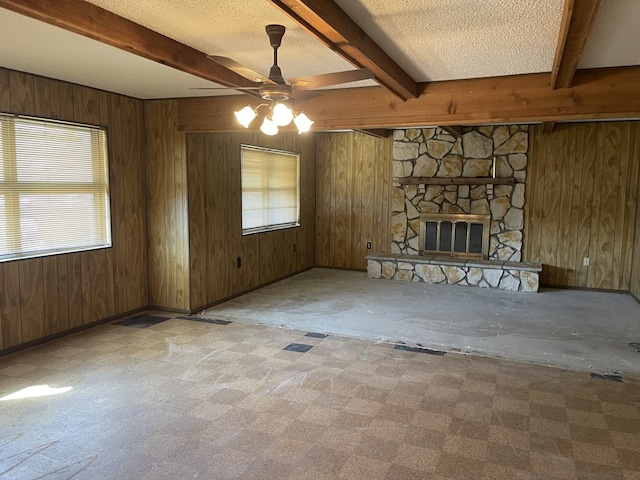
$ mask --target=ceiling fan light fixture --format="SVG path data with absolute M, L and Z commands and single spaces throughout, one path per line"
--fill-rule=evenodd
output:
M 304 133 L 309 131 L 314 122 L 307 117 L 303 112 L 302 112 L 297 115 L 293 121 L 298 129 L 298 134 Z
M 262 124 L 260 128 L 261 131 L 266 135 L 272 136 L 277 134 L 279 130 L 277 124 L 273 121 L 267 117 L 265 117 Z
M 247 105 L 239 111 L 235 111 L 234 114 L 238 122 L 246 128 L 248 128 L 251 123 L 257 116 L 257 114 L 254 109 Z
M 278 126 L 285 126 L 291 123 L 294 117 L 294 114 L 290 108 L 285 104 L 281 103 L 277 103 L 272 107 L 271 117 L 272 121 Z

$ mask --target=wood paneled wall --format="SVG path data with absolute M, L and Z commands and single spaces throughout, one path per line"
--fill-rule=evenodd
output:
M 188 172 L 190 279 L 190 302 L 192 311 L 199 308 L 291 274 L 314 266 L 315 156 L 315 143 L 313 135 L 298 135 L 294 133 L 281 133 L 274 137 L 267 137 L 260 133 L 187 134 Z M 300 153 L 301 227 L 244 236 L 241 230 L 241 189 L 240 144 L 255 145 Z M 238 256 L 241 260 L 241 268 L 237 267 Z
M 113 248 L 0 263 L 0 349 L 5 349 L 134 310 L 147 305 L 147 282 L 144 126 L 143 102 L 137 100 L 89 88 L 0 68 L 0 111 L 107 126 L 108 138 Z
M 524 244 L 524 260 L 543 263 L 541 283 L 548 286 L 582 287 L 628 291 L 630 287 L 635 234 L 637 227 L 638 180 L 640 164 L 640 122 L 600 122 L 558 125 L 552 133 L 543 133 L 541 125 L 533 125 L 530 131 L 530 151 L 526 185 Z M 590 266 L 583 266 L 583 257 L 590 257 Z M 633 278 L 638 277 L 636 261 Z
M 322 133 L 317 135 L 316 176 L 316 264 L 320 266 L 353 269 L 366 269 L 365 254 L 375 252 L 389 252 L 391 243 L 390 216 L 391 173 L 393 138 L 382 139 L 356 132 L 343 133 Z M 371 250 L 366 249 L 367 242 L 372 242 Z
M 639 199 L 638 204 L 636 207 L 636 218 L 635 237 L 633 259 L 632 267 L 630 291 L 639 302 L 640 300 L 640 175 L 639 173 L 638 185 Z M 636 158 L 635 162 L 640 162 L 640 158 Z
M 177 101 L 171 100 L 145 101 L 145 110 L 147 141 L 147 158 L 149 237 L 148 255 L 149 261 L 149 304 L 155 307 L 185 311 L 189 311 L 189 226 L 187 188 L 186 141 L 185 134 L 177 130 Z

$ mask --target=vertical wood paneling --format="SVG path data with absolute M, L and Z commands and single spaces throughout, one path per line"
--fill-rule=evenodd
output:
M 22 337 L 22 341 L 27 342 L 46 336 L 44 298 L 43 290 L 44 286 L 44 279 L 41 258 L 36 258 L 20 261 L 19 266 L 20 311 Z
M 82 272 L 81 257 L 79 253 L 67 254 L 67 281 L 68 287 L 69 325 L 71 329 L 83 325 L 83 302 L 84 298 L 83 293 Z
M 374 215 L 374 219 L 381 219 L 382 228 L 378 233 L 378 237 L 376 241 L 378 251 L 385 252 L 389 252 L 391 244 L 391 212 L 390 197 L 392 181 L 392 169 L 393 147 L 392 137 L 385 139 L 380 139 L 377 143 L 379 153 L 376 157 L 376 162 L 382 170 L 382 182 L 376 182 L 376 193 L 380 188 L 380 193 L 376 195 L 377 206 L 371 214 Z M 366 263 L 363 259 L 363 268 L 366 268 Z
M 44 323 L 45 334 L 50 335 L 56 332 L 63 331 L 61 327 L 60 314 L 59 289 L 58 280 L 60 276 L 58 272 L 58 258 L 54 256 L 42 258 L 43 283 Z
M 391 182 L 392 139 L 380 139 L 360 133 L 331 133 L 318 136 L 316 156 L 318 166 L 316 176 L 317 192 L 316 211 L 316 265 L 323 266 L 356 269 L 366 269 L 365 255 L 374 251 L 387 253 L 390 249 L 389 202 Z M 372 250 L 367 252 L 366 242 L 372 242 Z
M 36 106 L 34 86 L 34 77 L 26 73 L 10 71 L 9 75 L 10 95 L 10 109 L 12 113 L 33 114 L 36 110 Z
M 202 255 L 206 250 L 206 222 L 204 198 L 204 194 L 206 187 L 206 182 L 204 162 L 204 146 L 205 136 L 198 134 L 187 135 L 187 144 L 188 160 L 187 164 L 188 186 L 189 239 L 190 261 L 189 267 L 190 271 L 190 305 L 204 305 L 206 301 L 206 292 L 209 286 L 204 259 Z
M 575 244 L 571 235 L 572 202 L 574 191 L 573 187 L 575 155 L 575 136 L 569 135 L 564 135 L 561 165 L 562 172 L 561 179 L 561 191 L 559 207 L 559 237 L 566 239 L 566 244 L 567 248 L 559 250 L 557 255 L 558 265 L 567 266 L 562 268 L 558 268 L 556 272 L 555 284 L 566 284 L 570 282 L 569 278 L 574 276 L 573 262 L 571 260 L 575 255 Z
M 575 258 L 575 263 L 578 274 L 575 280 L 574 286 L 584 286 L 588 285 L 589 269 L 591 267 L 583 265 L 583 259 L 589 256 L 591 238 L 590 234 L 594 201 L 593 193 L 595 177 L 596 144 L 597 138 L 598 124 L 584 124 L 578 126 L 578 157 L 582 173 L 582 177 L 580 197 L 580 213 L 577 221 L 579 232 L 577 254 Z
M 559 129 L 551 133 L 547 142 L 545 152 L 546 161 L 545 168 L 547 172 L 544 183 L 545 197 L 542 207 L 541 238 L 541 249 L 540 260 L 547 266 L 542 273 L 542 282 L 555 285 L 558 266 L 557 257 L 558 251 L 557 247 L 559 234 L 558 230 L 559 220 L 559 210 L 561 187 L 561 174 L 564 134 L 563 130 Z M 546 195 L 548 191 L 557 192 L 557 195 Z
M 588 147 L 595 149 L 594 172 L 594 179 L 592 195 L 592 204 L 590 230 L 589 256 L 590 260 L 590 266 L 588 270 L 586 287 L 595 288 L 598 284 L 597 279 L 598 267 L 598 254 L 600 250 L 600 243 L 601 239 L 599 234 L 600 228 L 601 205 L 602 201 L 601 195 L 604 170 L 603 166 L 604 162 L 604 133 L 605 127 L 603 123 L 596 126 L 596 132 L 595 143 Z
M 0 348 L 7 348 L 136 309 L 147 305 L 146 222 L 144 136 L 142 102 L 128 98 L 58 81 L 0 68 L 0 109 L 4 111 L 106 126 L 109 156 L 113 248 L 0 263 L 0 319 L 1 323 Z M 120 101 L 126 103 L 134 121 L 129 121 L 121 115 Z M 126 211 L 130 217 L 129 228 L 119 219 Z M 123 142 L 120 133 L 123 127 L 128 129 L 128 138 Z M 129 303 L 124 300 L 128 291 L 137 292 Z M 130 245 L 134 245 L 135 256 L 126 256 Z M 125 156 L 128 170 L 123 168 Z
M 629 291 L 634 278 L 633 254 L 638 248 L 633 243 L 638 227 L 636 218 L 638 191 L 640 151 L 637 136 L 638 122 L 608 122 L 599 123 L 559 125 L 552 134 L 545 134 L 537 125 L 531 128 L 529 167 L 527 177 L 527 197 L 525 205 L 526 227 L 525 231 L 524 260 L 543 262 L 542 285 L 569 286 Z M 590 266 L 583 265 L 584 257 L 589 257 Z
M 316 225 L 315 217 L 317 196 L 315 198 L 307 192 L 315 192 L 316 184 L 316 159 L 315 141 L 310 141 L 305 138 L 301 138 L 296 136 L 297 147 L 301 153 L 301 192 L 306 192 L 302 195 L 305 200 L 301 205 L 301 227 L 296 232 L 296 240 L 298 248 L 296 260 L 297 260 L 296 270 L 300 271 L 315 266 L 315 247 L 316 235 L 315 231 Z
M 123 159 L 124 153 L 122 148 L 121 125 L 121 112 L 120 97 L 116 95 L 111 95 L 108 109 L 108 121 L 109 129 L 108 134 L 110 166 L 111 215 L 113 252 L 114 257 L 113 268 L 114 312 L 127 311 L 126 293 L 127 289 L 126 256 L 127 239 L 125 225 L 125 191 L 123 179 L 125 174 L 123 166 Z
M 51 327 L 50 334 L 59 333 L 71 328 L 70 320 L 69 295 L 67 274 L 67 260 L 65 255 L 56 256 L 57 264 L 57 276 L 56 283 L 58 295 L 58 323 L 56 328 Z
M 113 316 L 115 312 L 114 281 L 114 248 L 109 248 L 104 250 L 105 299 L 106 305 L 106 316 L 109 317 Z M 109 100 L 111 95 L 103 91 L 99 91 L 100 115 L 100 125 L 105 126 L 109 124 Z M 109 191 L 111 196 L 113 183 L 111 180 L 111 174 L 108 173 L 110 185 Z M 114 204 L 110 197 L 111 206 Z M 109 146 L 106 147 L 110 150 Z
M 2 322 L 2 328 L 3 348 L 7 348 L 19 344 L 23 342 L 21 314 L 20 284 L 19 267 L 19 262 L 7 262 L 0 265 L 0 307 Z
M 633 217 L 635 209 L 635 225 L 629 230 L 629 239 L 634 245 L 631 255 L 630 280 L 630 291 L 640 302 L 640 198 L 640 122 L 633 122 L 631 126 L 630 160 L 631 166 L 628 182 L 632 190 L 635 184 L 635 188 L 629 198 L 627 208 Z M 639 178 L 634 183 L 634 176 Z
M 188 310 L 190 301 L 189 284 L 189 241 L 188 224 L 186 220 L 188 201 L 186 180 L 187 166 L 185 135 L 177 130 L 177 106 L 175 101 L 150 101 L 145 103 L 146 139 L 147 165 L 146 172 L 148 187 L 147 199 L 149 224 L 148 268 L 149 274 L 149 296 L 151 305 L 178 310 Z M 144 257 L 143 244 L 136 244 L 128 255 Z M 135 218 L 127 213 L 125 220 L 127 231 L 134 227 Z M 133 175 L 141 175 L 142 171 L 135 171 Z M 139 271 L 134 275 L 141 275 L 145 272 Z
M 10 91 L 10 75 L 8 70 L 0 68 L 0 110 L 4 112 L 9 112 L 11 108 Z
M 372 242 L 371 252 L 378 251 L 383 245 L 377 238 L 384 226 L 381 218 L 376 219 L 371 212 L 375 212 L 375 206 L 378 199 L 375 188 L 371 188 L 372 185 L 377 187 L 376 176 L 376 171 L 375 167 L 379 160 L 379 144 L 374 137 L 362 136 L 361 153 L 362 158 L 360 172 L 360 186 L 359 186 L 361 202 L 359 211 L 360 225 L 360 241 L 356 243 L 354 250 L 354 261 L 353 268 L 359 268 L 363 265 L 357 263 L 357 259 L 362 258 L 369 252 L 366 248 L 367 242 Z
M 146 151 L 144 137 L 144 109 L 141 102 L 128 97 L 122 97 L 121 105 L 122 115 L 122 130 L 121 135 L 125 154 L 123 158 L 125 170 L 124 186 L 126 194 L 125 201 L 125 224 L 127 239 L 127 248 L 126 252 L 128 285 L 127 292 L 127 309 L 131 310 L 148 304 L 147 280 L 148 276 L 147 265 L 147 216 L 144 211 L 147 203 L 146 194 L 146 173 L 145 162 L 137 159 L 144 159 Z
M 613 258 L 612 262 L 613 268 L 611 274 L 611 288 L 616 290 L 623 289 L 628 290 L 629 286 L 629 276 L 624 273 L 625 266 L 622 262 L 622 258 L 625 245 L 633 245 L 625 231 L 632 222 L 624 220 L 633 218 L 632 212 L 626 210 L 627 197 L 631 194 L 628 182 L 629 168 L 629 164 L 630 122 L 617 123 L 620 139 L 619 172 L 616 184 L 624 187 L 617 191 L 617 203 L 615 206 L 615 231 L 613 237 Z M 632 251 L 628 247 L 626 251 Z
M 74 85 L 64 82 L 58 82 L 58 95 L 60 119 L 63 120 L 74 121 L 76 118 L 74 103 Z
M 542 134 L 542 125 L 534 125 L 530 127 L 529 148 L 529 156 L 527 168 L 526 185 L 525 190 L 527 197 L 525 204 L 525 213 L 524 217 L 525 225 L 523 233 L 523 251 L 526 256 L 526 260 L 534 262 L 540 262 L 540 236 L 542 213 L 542 202 L 540 198 L 544 190 L 544 169 L 545 156 L 542 152 L 546 149 L 546 140 L 547 136 Z
M 196 309 L 291 274 L 314 265 L 315 148 L 315 137 L 284 133 L 272 138 L 259 134 L 248 132 L 228 134 L 187 134 L 188 210 L 191 301 L 190 309 Z M 300 152 L 301 226 L 296 228 L 243 236 L 241 224 L 241 173 L 240 150 L 241 143 L 283 150 Z M 237 257 L 241 257 L 241 268 L 237 267 Z M 292 250 L 295 242 L 297 251 Z
M 331 134 L 322 133 L 317 135 L 316 144 L 316 163 L 317 167 L 316 182 L 316 264 L 322 266 L 329 266 L 331 262 L 331 239 L 333 235 L 331 218 L 333 218 L 332 200 L 331 177 L 333 153 L 331 147 Z

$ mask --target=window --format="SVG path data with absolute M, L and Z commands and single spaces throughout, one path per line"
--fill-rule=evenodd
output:
M 107 152 L 105 131 L 100 128 L 0 113 L 0 261 L 107 247 L 111 246 Z
M 242 209 L 242 229 L 243 235 L 272 230 L 282 229 L 299 226 L 299 154 L 243 145 L 241 149 Z

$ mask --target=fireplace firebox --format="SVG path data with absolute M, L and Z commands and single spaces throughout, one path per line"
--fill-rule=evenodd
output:
M 466 258 L 488 259 L 490 224 L 490 215 L 464 214 L 422 214 L 420 218 L 420 255 L 431 254 L 440 254 Z

